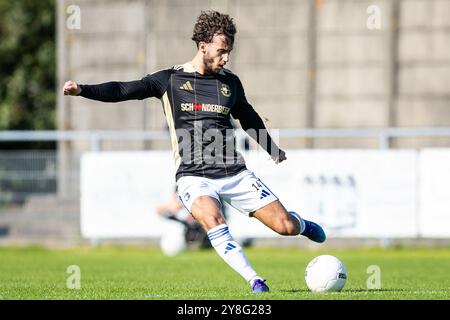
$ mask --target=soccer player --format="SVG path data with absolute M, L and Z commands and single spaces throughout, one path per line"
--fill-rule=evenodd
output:
M 236 28 L 232 18 L 228 15 L 213 11 L 202 11 L 198 18 L 194 27 L 192 40 L 196 43 L 197 51 L 193 59 L 186 63 L 152 73 L 139 80 L 126 82 L 110 82 L 94 85 L 80 85 L 73 81 L 66 82 L 63 89 L 65 95 L 79 95 L 86 98 L 107 102 L 115 102 L 152 97 L 156 97 L 161 100 L 170 133 L 176 169 L 177 192 L 185 207 L 207 232 L 211 244 L 223 260 L 236 271 L 248 282 L 254 293 L 269 292 L 269 287 L 251 266 L 241 247 L 233 238 L 228 229 L 220 204 L 224 201 L 250 217 L 254 217 L 279 234 L 289 236 L 302 235 L 318 243 L 324 242 L 326 237 L 322 228 L 317 224 L 302 218 L 294 211 L 287 211 L 270 189 L 252 172 L 247 169 L 242 156 L 236 151 L 231 116 L 239 121 L 244 130 L 251 131 L 251 135 L 270 155 L 277 164 L 287 159 L 285 152 L 278 147 L 268 134 L 263 121 L 247 100 L 240 79 L 229 70 L 224 68 L 229 59 L 233 46 Z

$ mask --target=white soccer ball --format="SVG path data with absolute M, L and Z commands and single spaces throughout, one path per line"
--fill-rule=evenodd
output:
M 166 227 L 161 237 L 160 242 L 160 247 L 163 253 L 167 256 L 175 256 L 182 252 L 186 249 L 187 245 L 185 238 L 185 227 L 181 224 L 177 222 L 172 222 Z
M 343 263 L 337 258 L 331 255 L 320 255 L 312 260 L 308 265 L 305 272 L 305 277 L 306 283 L 309 289 L 314 292 L 341 291 L 346 282 L 347 276 L 347 272 Z

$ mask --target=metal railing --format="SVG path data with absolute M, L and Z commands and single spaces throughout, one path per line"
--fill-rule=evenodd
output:
M 423 127 L 421 128 L 355 128 L 323 129 L 284 129 L 280 130 L 280 137 L 285 138 L 294 138 L 298 137 L 311 138 L 378 138 L 379 142 L 379 149 L 390 149 L 390 141 L 394 138 L 417 137 L 450 137 L 450 127 Z
M 57 156 L 56 151 L 50 150 L 25 150 L 23 151 L 0 151 L 0 205 L 8 203 L 23 203 L 30 195 L 45 194 L 57 193 L 57 179 L 58 175 L 57 168 Z
M 66 153 L 61 154 L 56 150 L 43 151 L 35 150 L 14 151 L 0 150 L 0 205 L 11 203 L 23 203 L 30 195 L 51 194 L 58 194 L 75 199 L 79 196 L 79 162 L 83 150 L 67 150 Z M 51 141 L 63 142 L 68 141 L 87 141 L 90 151 L 98 152 L 102 150 L 102 143 L 108 141 L 169 141 L 169 134 L 165 131 L 0 131 L 0 142 Z M 282 129 L 273 133 L 275 138 L 373 138 L 379 139 L 379 149 L 389 149 L 393 138 L 410 137 L 450 137 L 450 127 L 441 127 L 437 128 L 378 128 L 356 129 Z M 236 130 L 237 146 L 241 149 L 248 136 L 242 129 Z
M 379 149 L 388 149 L 392 138 L 419 137 L 450 137 L 450 127 L 424 127 L 420 128 L 344 128 L 282 129 L 278 130 L 278 137 L 283 138 L 376 138 L 379 140 Z M 8 142 L 19 141 L 90 141 L 91 151 L 101 151 L 101 145 L 103 141 L 124 141 L 128 140 L 151 141 L 165 140 L 169 138 L 168 132 L 164 131 L 115 131 L 96 130 L 92 131 L 0 131 L 0 141 Z M 236 133 L 236 137 L 240 139 L 245 137 L 243 130 L 237 128 Z

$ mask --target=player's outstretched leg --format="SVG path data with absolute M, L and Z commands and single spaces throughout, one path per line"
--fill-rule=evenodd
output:
M 251 266 L 241 247 L 233 238 L 229 232 L 227 224 L 222 224 L 209 230 L 207 234 L 211 244 L 222 259 L 245 279 L 250 285 L 254 293 L 259 293 L 268 292 L 269 289 L 264 280 L 260 278 Z
M 211 245 L 223 260 L 246 280 L 250 285 L 254 293 L 260 293 L 267 292 L 270 290 L 261 277 L 260 278 L 250 264 L 240 244 L 235 241 L 229 231 L 222 213 L 220 203 L 218 199 L 208 196 L 198 196 L 195 200 L 192 206 L 192 214 L 203 227 L 206 232 Z
M 289 236 L 302 235 L 313 241 L 320 243 L 324 242 L 326 239 L 325 233 L 321 226 L 314 222 L 303 219 L 295 212 L 292 211 L 288 212 L 280 202 L 278 199 L 261 208 L 251 213 L 252 215 L 274 231 L 282 235 Z
M 289 211 L 288 213 L 292 216 L 298 220 L 301 226 L 301 230 L 300 234 L 306 237 L 315 242 L 322 243 L 326 240 L 326 235 L 324 231 L 320 225 L 314 222 L 301 218 L 297 213 L 293 211 Z

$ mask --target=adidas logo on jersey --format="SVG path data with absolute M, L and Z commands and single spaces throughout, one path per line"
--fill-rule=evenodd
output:
M 193 88 L 190 82 L 191 81 L 188 81 L 184 83 L 180 88 L 181 89 L 187 90 L 189 91 L 193 91 Z
M 270 193 L 263 189 L 262 192 L 260 199 L 262 199 L 270 195 Z

